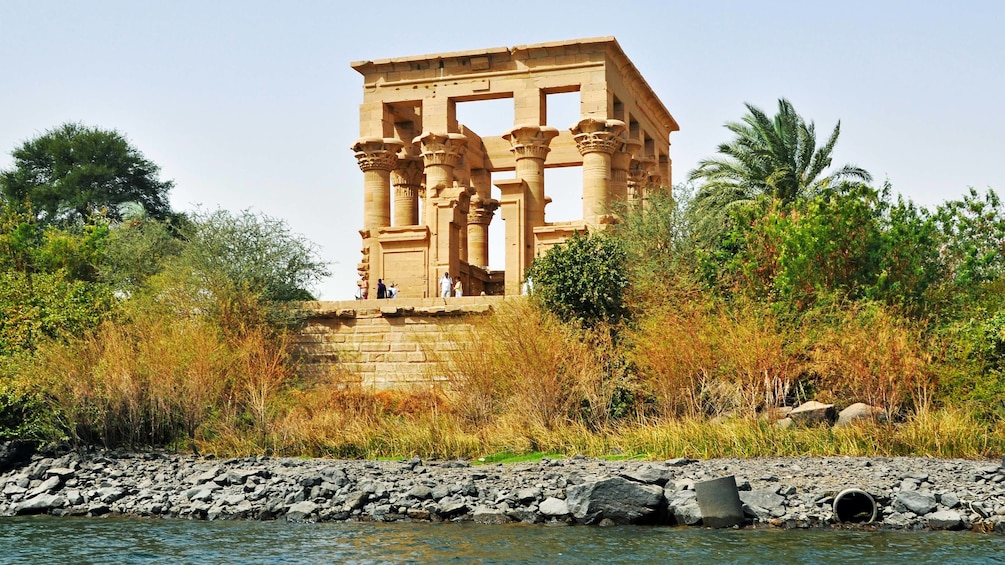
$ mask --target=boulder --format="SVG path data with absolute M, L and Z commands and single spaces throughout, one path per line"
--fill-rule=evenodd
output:
M 742 503 L 747 506 L 757 518 L 762 519 L 766 518 L 765 513 L 768 516 L 777 518 L 785 515 L 785 497 L 778 494 L 775 490 L 769 489 L 754 489 L 756 490 L 744 491 L 739 492 L 739 497 Z
M 539 509 L 540 513 L 545 516 L 564 516 L 570 514 L 568 503 L 564 500 L 553 497 L 549 497 L 540 504 Z
M 702 514 L 698 505 L 695 491 L 691 490 L 682 490 L 671 493 L 667 493 L 668 505 L 668 514 L 672 519 L 673 523 L 680 525 L 697 525 L 702 523 Z
M 840 412 L 835 426 L 842 427 L 850 425 L 857 422 L 886 422 L 886 411 L 881 408 L 876 407 L 863 403 L 859 402 L 851 405 Z
M 311 501 L 303 501 L 291 506 L 286 515 L 287 521 L 298 522 L 308 521 L 310 518 L 318 508 L 317 504 Z
M 570 512 L 580 523 L 593 524 L 605 518 L 609 518 L 618 524 L 632 524 L 649 523 L 655 521 L 665 501 L 662 487 L 636 483 L 621 477 L 612 477 L 567 487 L 566 500 Z
M 815 401 L 808 401 L 801 404 L 790 412 L 788 417 L 796 424 L 805 426 L 823 423 L 828 423 L 834 420 L 835 411 L 833 404 L 826 404 Z
M 63 496 L 45 493 L 41 493 L 33 497 L 18 503 L 13 506 L 13 514 L 18 515 L 39 514 L 46 513 L 55 508 L 60 508 L 66 505 L 66 500 Z
M 660 486 L 664 486 L 671 480 L 672 475 L 669 469 L 665 467 L 660 467 L 653 465 L 644 465 L 632 471 L 623 474 L 622 476 L 633 481 L 645 484 L 655 484 Z
M 963 528 L 964 524 L 963 519 L 960 513 L 954 510 L 942 510 L 933 513 L 927 516 L 927 524 L 929 528 L 939 530 L 958 530 Z
M 502 511 L 498 509 L 482 507 L 477 507 L 472 513 L 472 518 L 474 522 L 482 524 L 497 525 L 511 522 L 511 519 Z
M 894 509 L 900 512 L 902 508 L 919 516 L 923 516 L 936 509 L 937 503 L 936 498 L 931 492 L 917 491 L 901 491 L 896 494 L 894 501 Z

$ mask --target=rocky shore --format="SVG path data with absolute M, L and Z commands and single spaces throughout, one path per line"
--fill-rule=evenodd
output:
M 606 461 L 580 457 L 507 464 L 412 459 L 407 461 L 364 461 L 276 458 L 217 459 L 165 452 L 72 451 L 60 454 L 36 455 L 15 463 L 0 457 L 0 517 L 45 513 L 60 516 L 127 516 L 217 520 L 243 519 L 305 521 L 471 521 L 492 524 L 512 522 L 597 525 L 638 524 L 702 526 L 702 515 L 695 487 L 718 478 L 734 475 L 746 527 L 819 528 L 945 529 L 1005 533 L 1005 469 L 997 462 L 906 457 L 888 458 L 829 457 L 645 461 Z M 875 501 L 876 515 L 836 516 L 834 498 L 849 488 L 861 489 Z

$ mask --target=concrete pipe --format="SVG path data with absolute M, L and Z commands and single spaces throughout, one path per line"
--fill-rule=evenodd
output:
M 849 488 L 838 493 L 833 502 L 833 510 L 836 518 L 839 522 L 856 523 L 872 523 L 877 519 L 878 508 L 876 502 L 870 494 L 857 488 Z
M 696 499 L 702 515 L 702 521 L 704 526 L 715 528 L 726 528 L 744 524 L 744 516 L 734 476 L 730 475 L 716 479 L 695 483 Z

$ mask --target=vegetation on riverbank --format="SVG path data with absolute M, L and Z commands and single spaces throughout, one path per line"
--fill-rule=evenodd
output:
M 752 106 L 744 122 L 730 126 L 737 139 L 721 148 L 723 158 L 705 162 L 671 197 L 654 190 L 643 203 L 614 210 L 622 220 L 604 231 L 574 238 L 533 264 L 534 297 L 511 302 L 476 325 L 478 348 L 463 348 L 441 361 L 444 378 L 420 390 L 377 392 L 360 388 L 352 374 L 304 378 L 286 338 L 297 323 L 286 306 L 326 272 L 311 246 L 274 219 L 248 213 L 175 214 L 158 209 L 159 219 L 125 206 L 113 214 L 77 203 L 38 208 L 8 189 L 0 203 L 0 437 L 115 446 L 165 445 L 226 455 L 270 454 L 345 457 L 468 457 L 539 452 L 687 457 L 798 455 L 927 455 L 945 457 L 999 457 L 1005 447 L 1005 210 L 995 193 L 973 191 L 928 211 L 869 183 L 867 172 L 848 166 L 824 177 L 839 129 L 818 149 L 809 125 L 785 102 L 772 120 Z M 809 399 L 845 406 L 861 401 L 882 408 L 889 421 L 841 427 L 782 428 L 774 424 L 777 409 Z

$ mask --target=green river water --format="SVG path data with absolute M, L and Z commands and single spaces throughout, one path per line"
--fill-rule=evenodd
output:
M 637 527 L 564 527 L 537 525 L 481 525 L 470 523 L 351 523 L 297 524 L 246 521 L 216 522 L 153 519 L 24 517 L 0 519 L 0 563 L 66 563 L 78 565 L 92 563 L 361 563 L 683 563 L 687 565 L 741 563 L 912 563 L 1005 563 L 1005 537 L 964 532 L 873 532 L 822 530 L 710 530 L 695 528 Z

